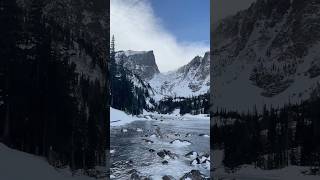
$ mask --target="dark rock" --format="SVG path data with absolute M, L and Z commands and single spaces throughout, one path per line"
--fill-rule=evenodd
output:
M 133 170 L 128 171 L 128 174 L 132 174 L 137 173 L 139 172 L 135 169 L 131 169 Z
M 116 168 L 114 167 L 123 168 L 129 169 L 132 168 L 132 163 L 134 163 L 130 160 L 131 161 L 119 161 L 112 163 L 111 167 Z
M 175 178 L 171 176 L 167 175 L 166 175 L 161 178 L 164 180 L 175 180 Z
M 177 155 L 167 150 L 163 150 L 159 152 L 156 154 L 162 158 L 165 158 L 166 155 L 170 157 L 172 159 L 176 159 L 177 157 Z
M 190 152 L 186 154 L 185 153 L 185 157 L 190 158 L 194 158 L 198 156 L 198 153 L 194 151 L 192 151 Z
M 206 160 L 209 160 L 210 156 L 209 154 L 205 154 L 199 157 L 201 163 L 205 163 Z
M 132 175 L 131 173 L 130 180 L 152 180 L 150 178 L 145 176 L 141 176 L 138 172 L 134 172 Z
M 164 165 L 167 165 L 169 162 L 165 160 L 166 161 L 162 161 L 163 166 Z
M 187 173 L 181 178 L 180 179 L 180 180 L 184 180 L 188 178 L 192 179 L 193 180 L 204 180 L 209 179 L 204 176 L 206 175 L 200 174 L 202 173 L 198 170 L 191 170 L 191 171 Z
M 161 151 L 156 154 L 162 158 L 164 158 L 166 154 L 164 153 L 166 152 Z
M 149 149 L 149 152 L 155 152 L 155 150 L 153 149 Z
M 131 173 L 130 180 L 141 180 L 140 175 L 136 172 L 132 174 Z
M 145 139 L 141 139 L 147 143 L 152 144 L 150 143 L 155 143 L 151 140 Z

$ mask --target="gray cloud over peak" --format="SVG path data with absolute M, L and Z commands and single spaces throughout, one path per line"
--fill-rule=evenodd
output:
M 177 69 L 181 66 L 186 64 L 197 55 L 203 56 L 205 52 L 210 50 L 209 44 L 204 42 L 178 42 L 176 39 L 168 30 L 164 29 L 161 21 L 162 20 L 155 16 L 149 0 L 111 0 L 110 19 L 110 27 L 111 25 L 110 33 L 115 36 L 116 46 L 116 50 L 127 50 L 144 51 L 153 50 L 159 68 L 161 72 L 165 72 Z

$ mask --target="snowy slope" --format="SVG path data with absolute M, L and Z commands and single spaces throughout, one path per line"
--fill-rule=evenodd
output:
M 110 125 L 113 126 L 119 126 L 124 125 L 126 124 L 134 121 L 134 117 L 133 116 L 126 113 L 120 110 L 112 108 L 111 106 L 110 109 Z
M 1 143 L 0 144 L 0 163 L 1 179 L 6 180 L 25 180 L 23 179 L 30 180 L 71 180 L 92 180 L 96 179 L 85 176 L 81 175 L 83 176 L 78 175 L 72 176 L 70 169 L 55 169 L 53 166 L 49 165 L 47 161 L 43 158 L 12 149 L 8 147 Z
M 153 89 L 155 94 L 154 99 L 157 101 L 167 96 L 175 97 L 187 97 L 196 96 L 207 93 L 209 91 L 210 85 L 209 81 L 210 81 L 209 71 L 210 65 L 210 60 L 209 53 L 206 53 L 204 57 L 196 56 L 191 62 L 175 71 L 172 71 L 165 74 L 161 73 L 154 76 L 149 82 L 150 85 Z
M 141 120 L 149 120 L 144 116 L 135 116 L 128 114 L 123 111 L 110 107 L 110 126 L 122 126 L 130 123 L 134 121 Z
M 216 25 L 212 35 L 217 38 L 213 41 L 213 63 L 211 67 L 212 74 L 213 90 L 212 97 L 214 108 L 225 108 L 234 110 L 245 111 L 252 109 L 256 105 L 259 110 L 265 104 L 277 107 L 289 102 L 296 103 L 309 98 L 312 91 L 316 88 L 319 81 L 320 70 L 319 66 L 320 54 L 318 53 L 320 46 L 320 2 L 315 0 L 308 1 L 308 3 L 298 0 L 258 0 L 247 9 L 225 19 Z

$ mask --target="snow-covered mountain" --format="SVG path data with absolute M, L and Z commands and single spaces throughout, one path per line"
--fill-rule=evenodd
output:
M 236 15 L 228 17 L 214 25 L 214 29 L 212 33 L 213 43 L 211 74 L 213 86 L 212 102 L 215 107 L 246 111 L 256 105 L 259 109 L 264 104 L 276 106 L 291 102 L 300 102 L 301 100 L 308 99 L 320 80 L 320 56 L 319 52 L 320 46 L 320 0 L 311 0 L 307 3 L 302 0 L 258 0 L 246 10 L 240 11 Z
M 188 64 L 181 67 L 175 71 L 172 71 L 164 74 L 162 73 L 156 74 L 149 82 L 154 91 L 156 95 L 154 100 L 159 100 L 167 96 L 175 97 L 187 97 L 196 96 L 207 93 L 210 88 L 210 55 L 208 51 L 203 57 L 198 56 L 191 60 Z
M 188 97 L 201 95 L 207 93 L 209 90 L 210 85 L 209 81 L 210 61 L 209 52 L 205 53 L 204 57 L 197 56 L 187 64 L 174 71 L 166 73 L 160 73 L 157 66 L 155 58 L 152 51 L 118 51 L 116 54 L 116 63 L 121 64 L 133 74 L 131 81 L 137 86 L 143 86 L 149 88 L 149 85 L 152 90 L 148 89 L 150 97 L 157 101 L 161 100 L 165 97 Z

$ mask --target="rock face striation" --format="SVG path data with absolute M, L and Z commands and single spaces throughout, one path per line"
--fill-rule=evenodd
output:
M 137 75 L 143 80 L 147 81 L 153 78 L 155 74 L 161 73 L 160 72 L 156 63 L 155 58 L 153 51 L 134 51 L 128 50 L 130 51 L 118 51 L 116 54 L 116 63 L 119 64 L 123 65 L 123 66 Z
M 260 108 L 259 105 L 267 104 L 276 106 L 291 102 L 297 102 L 309 98 L 311 93 L 317 86 L 320 76 L 320 60 L 320 56 L 318 52 L 320 36 L 320 2 L 316 0 L 312 0 L 307 3 L 302 0 L 258 0 L 248 8 L 213 25 L 214 26 L 212 34 L 213 39 L 212 46 L 212 52 L 211 77 L 213 90 L 212 97 L 214 108 L 223 108 L 246 111 L 256 105 Z

